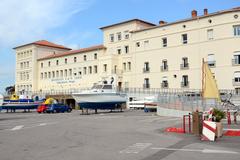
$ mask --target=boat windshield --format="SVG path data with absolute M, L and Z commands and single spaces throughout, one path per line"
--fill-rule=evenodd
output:
M 103 85 L 95 85 L 91 88 L 94 89 L 102 89 Z
M 112 85 L 105 85 L 104 84 L 103 89 L 112 89 Z

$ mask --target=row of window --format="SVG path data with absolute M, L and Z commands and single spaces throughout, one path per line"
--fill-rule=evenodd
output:
M 29 85 L 17 85 L 16 87 L 18 92 L 20 92 L 20 94 L 23 94 L 29 91 L 32 91 L 32 85 L 31 84 Z
M 235 72 L 234 73 L 233 86 L 240 86 L 240 71 L 237 71 Z M 182 76 L 181 87 L 184 88 L 189 87 L 189 84 L 188 75 L 184 75 Z M 166 76 L 165 75 L 162 79 L 161 88 L 169 88 L 169 84 L 168 80 Z M 149 78 L 145 78 L 144 81 L 143 88 L 150 88 L 150 82 Z
M 188 75 L 183 75 L 182 78 L 182 80 L 180 84 L 181 86 L 181 88 L 189 88 L 189 84 L 190 84 L 188 79 Z M 161 88 L 169 88 L 169 84 L 166 76 L 164 76 L 161 83 Z M 151 88 L 150 82 L 149 78 L 146 78 L 144 79 L 143 88 Z
M 30 78 L 30 76 L 29 72 L 22 72 L 18 73 L 19 75 L 19 80 L 22 81 L 28 81 Z
M 132 66 L 131 68 L 131 62 L 124 62 L 123 65 L 123 70 L 124 72 L 129 71 L 131 71 Z
M 182 63 L 180 65 L 180 69 L 189 69 L 188 57 L 183 57 L 182 59 Z M 168 66 L 168 62 L 165 58 L 165 60 L 162 60 L 161 71 L 168 71 L 169 67 Z M 149 62 L 144 62 L 144 64 L 143 73 L 147 73 L 150 72 L 150 66 Z
M 122 52 L 126 54 L 129 53 L 129 46 L 128 45 L 124 46 L 123 50 L 122 47 L 117 47 L 117 53 L 118 55 L 122 54 Z
M 57 71 L 46 72 L 42 72 L 40 77 L 42 78 L 40 79 L 46 79 L 64 77 L 72 77 L 73 75 L 76 76 L 81 76 L 82 74 L 86 75 L 87 74 L 97 74 L 98 72 L 98 67 L 97 65 L 93 65 L 95 66 L 83 67 L 83 74 L 81 71 L 73 73 L 73 69 L 68 69 Z M 123 71 L 131 71 L 132 68 L 131 63 L 132 62 L 124 62 L 123 65 Z M 107 64 L 103 64 L 103 72 L 107 72 Z M 113 71 L 112 72 L 116 74 L 117 72 L 118 74 L 117 66 L 115 66 Z
M 17 57 L 18 59 L 23 58 L 24 58 L 28 57 L 32 55 L 32 50 L 28 50 L 20 52 L 17 53 Z
M 21 62 L 20 64 L 20 68 L 23 69 L 29 68 L 29 63 L 31 62 L 27 61 L 25 62 Z
M 78 58 L 77 60 L 78 57 L 73 57 L 73 62 L 76 63 L 78 62 Z M 64 60 L 64 64 L 68 64 L 70 62 L 68 60 L 70 59 L 66 58 Z M 53 65 L 52 62 L 53 61 L 48 61 L 48 65 L 47 63 L 48 67 L 51 67 Z M 83 61 L 87 61 L 87 55 L 83 55 Z M 60 63 L 60 61 L 58 60 L 57 61 L 56 59 L 55 64 L 57 67 Z M 97 53 L 94 53 L 94 60 L 97 60 L 98 56 L 97 57 Z M 41 66 L 42 69 L 44 67 L 44 63 L 42 61 Z
M 214 57 L 214 54 L 209 54 L 207 58 L 207 60 L 209 67 L 215 67 L 216 65 L 216 61 Z M 180 64 L 180 68 L 181 70 L 185 69 L 189 69 L 188 57 L 183 57 L 182 59 L 182 63 Z M 233 59 L 232 60 L 232 65 L 240 65 L 240 53 L 238 52 L 236 52 Z M 169 67 L 168 66 L 168 61 L 166 60 L 162 60 L 161 71 L 168 71 Z M 147 73 L 150 72 L 150 66 L 149 62 L 145 62 L 144 64 L 143 73 Z
M 188 42 L 188 35 L 186 34 L 182 34 L 181 36 L 182 44 L 187 44 Z M 163 37 L 165 38 L 162 38 L 162 47 L 167 47 L 168 45 L 168 41 L 167 37 Z M 147 40 L 145 41 L 144 41 L 143 45 L 144 43 L 144 47 L 147 47 L 149 45 L 149 41 Z M 136 47 L 138 47 L 136 48 L 141 47 L 141 42 L 137 41 L 139 42 L 136 42 Z
M 121 41 L 123 38 L 122 39 L 122 34 L 124 35 L 123 36 L 126 41 L 126 39 L 129 39 L 129 31 L 127 30 L 123 32 L 124 33 L 120 32 L 116 32 L 118 33 L 114 34 L 113 33 L 109 35 L 110 41 L 110 42 Z
M 73 69 L 67 69 L 54 71 L 48 72 L 42 72 L 40 76 L 41 79 L 46 79 L 57 78 L 70 77 L 75 76 L 73 77 L 81 76 L 82 74 L 86 75 L 87 74 L 97 74 L 98 72 L 98 67 L 97 65 L 93 65 L 95 66 L 83 67 L 83 74 L 82 71 L 78 71 L 78 72 L 73 71 Z
M 234 36 L 240 36 L 240 25 L 237 25 L 233 26 L 233 32 Z M 212 29 L 208 29 L 207 32 L 207 39 L 209 40 L 213 40 L 214 38 L 214 30 Z M 181 37 L 181 43 L 184 44 L 188 44 L 188 34 L 182 34 Z M 167 37 L 163 37 L 162 40 L 162 47 L 167 47 L 168 45 L 168 41 Z M 136 42 L 136 47 L 141 47 L 141 42 Z M 145 46 L 149 44 L 149 41 L 144 41 L 143 45 L 144 43 L 144 47 Z

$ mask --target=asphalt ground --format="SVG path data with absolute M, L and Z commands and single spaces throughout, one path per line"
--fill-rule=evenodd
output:
M 226 160 L 240 159 L 240 137 L 223 137 L 214 142 L 201 141 L 200 138 L 189 134 L 183 134 L 165 133 L 164 128 L 172 126 L 179 126 L 182 119 L 170 117 L 161 117 L 157 116 L 152 113 L 148 113 L 133 110 L 135 111 L 113 112 L 115 113 L 102 112 L 98 114 L 82 115 L 80 111 L 74 111 L 71 113 L 45 114 L 39 114 L 35 112 L 27 113 L 0 113 L 0 160 L 182 160 L 188 160 L 192 159 L 197 160 Z

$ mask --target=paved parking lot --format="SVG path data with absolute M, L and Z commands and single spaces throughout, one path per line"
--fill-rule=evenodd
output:
M 162 131 L 166 127 L 178 125 L 181 121 L 177 118 L 156 116 L 151 113 L 145 113 L 142 111 L 129 111 L 114 113 L 109 113 L 105 112 L 97 114 L 85 115 L 80 115 L 81 111 L 74 111 L 71 113 L 47 114 L 39 114 L 34 112 L 30 113 L 0 113 L 0 159 L 3 160 L 90 160 L 159 160 L 194 159 L 198 160 L 207 159 L 229 160 L 234 159 L 239 160 L 240 154 L 240 137 L 224 137 L 216 142 L 201 142 L 198 137 L 191 135 L 181 135 L 165 133 Z

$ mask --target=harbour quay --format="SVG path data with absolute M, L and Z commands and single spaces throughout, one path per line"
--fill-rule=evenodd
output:
M 218 142 L 201 142 L 198 137 L 192 135 L 180 134 L 173 134 L 164 132 L 165 128 L 171 126 L 178 126 L 181 122 L 181 118 L 156 116 L 151 113 L 145 113 L 140 110 L 108 113 L 106 112 L 100 112 L 99 114 L 81 115 L 81 111 L 74 110 L 70 113 L 48 114 L 37 114 L 33 112 L 24 114 L 20 113 L 7 114 L 0 111 L 0 138 L 1 136 L 0 154 L 2 160 L 13 159 L 22 159 L 26 160 L 39 159 L 49 159 L 54 160 L 63 159 L 74 160 L 78 159 L 91 160 L 95 159 L 110 160 L 114 159 L 119 160 L 131 159 L 132 160 L 139 160 L 174 159 L 181 156 L 181 159 L 188 159 L 193 157 L 197 160 L 201 160 L 203 157 L 207 159 L 216 159 L 223 160 L 228 159 L 235 160 L 239 159 L 240 147 L 239 137 L 222 137 Z

